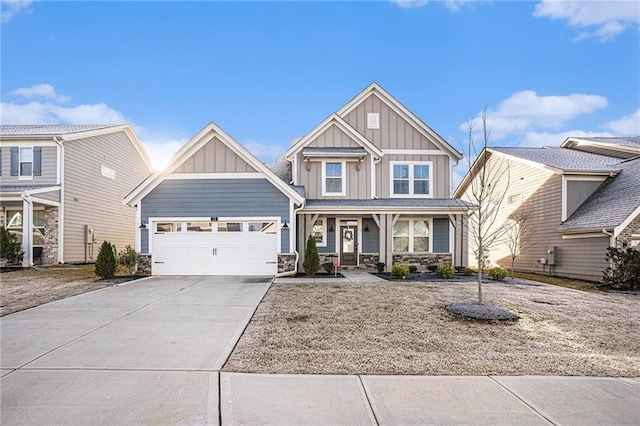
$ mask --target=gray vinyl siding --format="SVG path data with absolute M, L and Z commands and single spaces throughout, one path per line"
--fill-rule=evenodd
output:
M 450 175 L 451 170 L 450 163 L 450 158 L 445 155 L 410 155 L 386 154 L 380 163 L 376 165 L 377 196 L 381 198 L 393 198 L 391 194 L 391 178 L 392 174 L 391 169 L 391 162 L 431 162 L 433 170 L 431 171 L 433 180 L 431 187 L 433 191 L 432 198 L 451 198 Z
M 53 191 L 49 192 L 37 194 L 34 194 L 33 197 L 38 198 L 45 200 L 57 202 L 60 202 L 60 191 Z
M 516 270 L 543 273 L 543 267 L 538 260 L 548 257 L 547 251 L 548 247 L 554 246 L 558 249 L 557 264 L 552 271 L 554 275 L 594 280 L 600 280 L 603 270 L 607 265 L 604 258 L 609 240 L 606 236 L 593 238 L 563 239 L 561 233 L 557 229 L 561 223 L 562 207 L 562 177 L 551 172 L 510 160 L 510 182 L 502 182 L 499 188 L 500 193 L 508 186 L 506 196 L 495 226 L 502 226 L 508 218 L 514 218 L 521 214 L 528 214 L 525 230 L 528 236 L 523 243 L 523 252 L 516 259 Z M 511 267 L 511 256 L 506 243 L 500 243 L 490 249 L 490 260 L 506 268 Z M 470 232 L 469 249 L 469 263 L 475 265 L 476 261 L 472 251 L 475 245 Z M 508 204 L 508 195 L 523 194 L 523 202 Z M 471 201 L 466 194 L 461 198 Z M 496 161 L 493 157 L 490 161 Z
M 361 253 L 379 253 L 379 229 L 376 223 L 373 219 L 365 218 L 362 221 L 362 236 Z M 365 227 L 369 226 L 368 227 L 369 231 L 365 231 Z
M 375 145 L 381 149 L 414 149 L 433 150 L 438 149 L 436 145 L 423 136 L 418 130 L 391 109 L 373 93 L 362 102 L 344 118 L 353 127 Z M 380 123 L 379 129 L 367 129 L 367 113 L 379 113 Z
M 150 217 L 265 217 L 277 216 L 290 223 L 289 212 L 289 198 L 266 179 L 194 179 L 166 180 L 161 183 L 141 201 L 141 219 L 147 223 Z M 281 230 L 281 250 L 284 254 L 289 252 L 289 235 L 291 231 L 291 225 L 289 231 Z M 148 234 L 151 230 L 141 231 L 141 253 L 148 253 Z
M 449 243 L 449 239 L 450 235 L 449 230 L 449 220 L 442 218 L 433 218 L 433 244 L 432 248 L 434 253 L 450 253 Z
M 567 218 L 571 216 L 580 205 L 601 185 L 603 181 L 586 181 L 568 180 L 566 183 L 567 195 Z
M 318 253 L 324 254 L 329 253 L 336 253 L 335 247 L 336 233 L 335 228 L 336 230 L 336 220 L 333 218 L 324 218 L 327 222 L 327 242 L 326 246 L 317 246 Z M 330 232 L 332 225 L 334 230 L 335 231 Z
M 215 137 L 194 154 L 184 163 L 173 172 L 175 173 L 239 173 L 256 172 L 256 170 L 234 152 L 226 145 Z
M 19 176 L 11 176 L 11 146 L 32 147 L 40 146 L 37 142 L 30 144 L 11 145 L 10 141 L 2 144 L 1 156 L 2 184 L 4 186 L 23 185 L 28 186 L 53 185 L 57 184 L 57 146 L 41 146 L 41 175 L 39 176 L 33 176 L 33 179 L 24 180 L 19 178 Z
M 105 240 L 115 244 L 119 251 L 127 245 L 135 247 L 136 217 L 135 209 L 124 205 L 123 198 L 133 190 L 151 172 L 125 132 L 121 131 L 113 133 L 71 141 L 64 143 L 64 247 L 64 262 L 84 262 L 85 258 L 84 225 L 89 225 L 94 231 L 96 239 L 93 261 L 98 254 L 99 246 Z M 102 176 L 101 171 L 102 164 L 116 171 L 116 180 Z

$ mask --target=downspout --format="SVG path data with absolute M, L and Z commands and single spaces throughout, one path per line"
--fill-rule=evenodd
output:
M 297 216 L 298 212 L 302 210 L 305 206 L 304 200 L 299 208 L 293 210 L 293 218 L 290 218 L 291 227 L 290 236 L 290 246 L 293 247 L 293 251 L 295 255 L 294 270 L 277 274 L 276 273 L 276 277 L 294 276 L 297 274 L 298 270 L 299 253 L 295 247 L 295 239 L 297 235 Z
M 610 232 L 605 229 L 601 229 L 602 233 L 610 237 L 610 247 L 614 247 L 616 246 L 615 242 L 615 238 L 614 234 Z
M 372 185 L 372 199 L 374 199 L 378 198 L 376 194 L 377 192 L 377 182 L 375 176 L 376 178 L 376 165 L 380 163 L 382 161 L 382 157 L 378 158 L 374 157 L 374 161 L 372 169 Z
M 32 214 L 33 216 L 33 209 L 32 202 L 29 195 L 22 192 L 21 197 L 23 201 L 23 209 L 22 214 L 23 226 L 22 230 L 23 234 L 23 254 L 22 267 L 28 267 L 33 266 L 33 249 L 32 245 L 33 221 Z

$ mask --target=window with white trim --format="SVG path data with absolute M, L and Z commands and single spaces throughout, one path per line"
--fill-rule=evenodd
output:
M 26 177 L 33 178 L 33 147 L 19 147 L 19 177 Z
M 11 234 L 15 235 L 19 243 L 22 244 L 23 228 L 23 214 L 22 210 L 6 210 L 6 228 Z
M 391 172 L 391 193 L 393 197 L 430 197 L 432 193 L 431 162 L 390 162 Z
M 316 246 L 326 247 L 327 243 L 326 236 L 326 232 L 327 228 L 326 219 L 318 219 L 315 223 L 312 228 L 312 234 L 316 241 Z
M 323 162 L 323 169 L 322 194 L 332 196 L 330 195 L 345 196 L 345 162 Z
M 32 228 L 33 226 L 32 237 L 32 246 L 39 247 L 44 246 L 45 238 L 44 240 L 45 224 L 45 210 L 38 210 L 34 209 L 33 212 Z M 23 236 L 23 210 L 6 210 L 6 228 L 11 234 L 15 235 L 19 243 L 22 244 Z
M 393 231 L 393 252 L 431 252 L 431 246 L 430 235 L 431 223 L 430 219 L 414 219 L 410 220 L 399 220 L 394 224 Z

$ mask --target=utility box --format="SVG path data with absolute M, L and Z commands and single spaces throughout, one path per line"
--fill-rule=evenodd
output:
M 557 259 L 557 247 L 555 246 L 548 246 L 547 250 L 547 254 L 548 264 L 554 266 L 552 265 L 556 265 Z
M 539 261 L 540 264 L 545 265 L 547 264 L 547 258 L 540 258 Z

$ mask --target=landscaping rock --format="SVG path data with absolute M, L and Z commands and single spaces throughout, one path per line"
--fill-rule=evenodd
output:
M 454 314 L 470 320 L 487 321 L 517 321 L 520 317 L 507 310 L 494 305 L 474 302 L 455 302 L 446 306 L 446 309 Z

